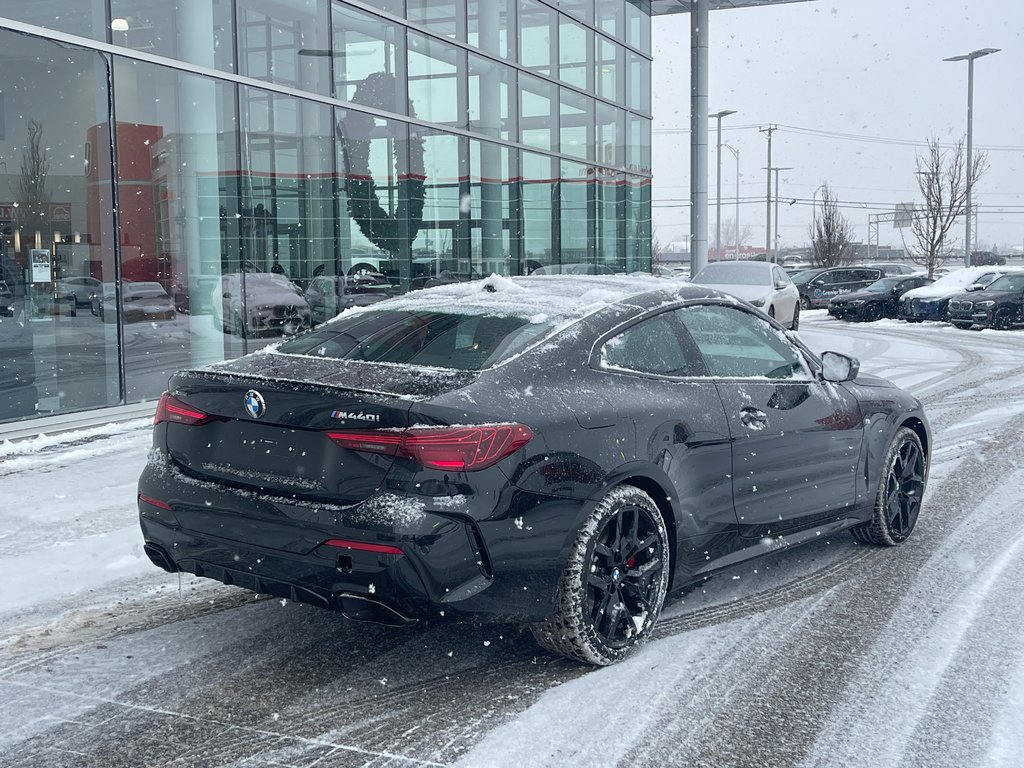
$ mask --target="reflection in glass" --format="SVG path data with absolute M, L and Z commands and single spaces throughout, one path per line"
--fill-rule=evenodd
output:
M 562 160 L 561 165 L 560 192 L 560 210 L 561 220 L 559 253 L 561 265 L 594 263 L 594 255 L 591 247 L 594 241 L 590 230 L 594 218 L 589 198 L 596 182 L 594 167 Z
M 503 58 L 508 58 L 515 55 L 515 51 L 509 51 L 509 39 L 510 19 L 514 18 L 516 0 L 468 0 L 467 9 L 467 40 L 469 44 L 493 55 Z
M 559 78 L 566 83 L 588 91 L 592 90 L 593 60 L 593 32 L 565 16 L 561 16 L 559 26 Z
M 555 108 L 554 94 L 557 87 L 538 78 L 519 73 L 521 114 L 521 142 L 539 149 L 557 150 L 558 144 L 558 114 Z
M 0 48 L 4 56 L 2 94 L 5 121 L 0 134 L 0 178 L 6 191 L 0 207 L 0 421 L 118 403 L 116 325 L 102 323 L 90 313 L 91 296 L 114 277 L 114 237 L 110 219 L 109 136 L 106 60 L 97 53 L 12 32 L 0 31 Z
M 651 110 L 650 60 L 631 52 L 626 52 L 627 66 L 626 101 L 628 107 L 637 111 L 650 114 Z
M 597 224 L 596 229 L 597 243 L 596 250 L 598 263 L 608 267 L 614 272 L 625 271 L 624 215 L 625 185 L 625 174 L 621 172 L 598 169 L 597 192 Z
M 464 207 L 462 203 L 463 191 L 460 186 L 460 179 L 468 176 L 468 170 L 463 174 L 463 163 L 469 164 L 464 154 L 464 138 L 439 132 L 413 132 L 413 141 L 422 143 L 423 149 L 424 175 L 426 179 L 421 227 L 412 244 L 412 276 L 410 288 L 414 289 L 447 282 L 471 279 L 475 276 L 469 265 L 465 229 L 461 221 L 460 210 L 469 208 L 468 192 Z
M 604 32 L 614 38 L 622 40 L 624 36 L 624 7 L 623 0 L 596 0 L 596 24 Z
M 627 162 L 629 170 L 636 171 L 647 174 L 651 173 L 651 120 L 628 112 L 628 153 Z
M 562 153 L 585 159 L 593 159 L 594 145 L 593 136 L 593 99 L 565 88 L 560 88 L 560 149 Z
M 553 248 L 555 241 L 553 227 L 555 223 L 554 214 L 558 204 L 556 171 L 552 168 L 557 161 L 551 157 L 523 151 L 521 160 L 522 166 L 522 230 L 523 255 L 527 274 L 542 266 L 555 263 Z
M 474 54 L 469 54 L 469 130 L 491 137 L 514 141 L 517 137 L 516 120 L 517 107 L 515 95 L 516 72 L 511 67 Z
M 330 73 L 328 31 L 328 0 L 274 0 L 274 2 L 258 2 L 240 3 L 238 7 L 238 31 L 239 67 L 242 75 L 326 95 L 330 93 Z
M 39 0 L 4 0 L 0 9 L 0 15 L 17 21 L 105 42 L 108 29 L 106 18 L 104 0 L 60 0 L 44 3 Z
M 625 162 L 625 112 L 617 107 L 601 102 L 595 102 L 596 156 L 597 162 L 609 166 L 622 166 Z
M 553 68 L 554 62 L 551 54 L 557 40 L 558 30 L 558 14 L 553 9 L 534 0 L 519 0 L 520 5 L 519 26 L 519 39 L 520 63 L 527 68 L 548 76 L 554 76 Z
M 405 37 L 403 28 L 382 18 L 335 3 L 332 7 L 332 24 L 335 91 L 337 98 L 404 115 L 409 107 L 404 88 L 405 63 Z M 381 74 L 393 82 L 387 85 L 378 77 L 376 81 L 388 87 L 375 88 L 370 78 Z M 362 92 L 358 92 L 359 86 L 368 83 Z
M 182 60 L 194 64 L 234 72 L 234 36 L 231 0 L 192 0 L 186 3 L 153 2 L 153 0 L 110 0 L 112 20 L 111 43 L 134 50 Z
M 465 0 L 408 0 L 407 18 L 410 22 L 414 22 L 429 29 L 435 33 L 464 41 L 466 37 L 465 32 Z
M 597 95 L 621 104 L 624 99 L 624 49 L 615 43 L 601 36 L 597 36 L 597 56 L 596 89 Z
M 651 21 L 649 0 L 626 0 L 625 7 L 625 40 L 627 44 L 641 51 L 646 54 L 650 54 L 651 48 Z
M 468 212 L 470 223 L 470 246 L 473 270 L 484 276 L 494 273 L 505 275 L 519 274 L 523 272 L 511 251 L 512 245 L 511 229 L 514 225 L 512 209 L 514 185 L 511 163 L 514 156 L 512 150 L 494 143 L 471 140 L 469 144 L 470 154 L 470 206 Z
M 463 128 L 467 127 L 466 105 L 459 100 L 459 83 L 466 80 L 466 51 L 436 39 L 415 33 L 408 32 L 408 81 L 409 97 L 416 116 L 429 122 Z
M 626 271 L 651 271 L 651 195 L 650 178 L 627 175 L 626 180 L 625 221 Z
M 594 0 L 558 0 L 559 9 L 563 11 L 574 15 L 591 24 L 594 19 Z
M 128 402 L 159 396 L 170 370 L 236 356 L 244 351 L 243 338 L 225 335 L 221 319 L 212 313 L 220 297 L 221 273 L 238 272 L 243 258 L 238 229 L 244 213 L 239 204 L 240 171 L 237 156 L 234 86 L 137 61 L 116 58 L 114 74 L 116 93 L 121 276 L 129 281 L 162 285 L 179 313 L 177 320 L 163 326 L 144 321 L 125 325 L 125 374 Z

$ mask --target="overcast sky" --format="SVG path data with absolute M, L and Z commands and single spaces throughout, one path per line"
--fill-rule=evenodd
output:
M 1013 0 L 817 0 L 776 6 L 710 13 L 709 111 L 738 110 L 723 120 L 723 140 L 740 152 L 740 222 L 752 225 L 750 244 L 765 244 L 766 139 L 757 129 L 773 123 L 772 166 L 793 166 L 780 174 L 780 239 L 782 246 L 807 244 L 814 190 L 825 181 L 838 193 L 857 239 L 867 241 L 868 214 L 893 210 L 894 203 L 921 199 L 915 183 L 915 157 L 929 136 L 952 142 L 966 134 L 967 64 L 941 61 L 985 46 L 1003 50 L 975 61 L 974 148 L 988 148 L 988 171 L 975 188 L 974 201 L 980 208 L 976 240 L 984 247 L 1023 248 L 1024 232 L 1024 2 Z M 654 180 L 654 222 L 656 235 L 663 243 L 689 239 L 689 136 L 690 15 L 653 18 Z M 734 217 L 736 165 L 732 154 L 722 149 L 722 219 Z M 714 239 L 716 154 L 714 120 L 709 121 L 709 241 Z M 900 245 L 900 231 L 882 225 L 880 243 Z M 965 228 L 957 223 L 954 233 L 961 248 Z M 863 138 L 841 138 L 820 132 L 839 133 Z

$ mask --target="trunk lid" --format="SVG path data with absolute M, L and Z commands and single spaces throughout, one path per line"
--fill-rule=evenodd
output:
M 409 412 L 413 402 L 462 387 L 476 377 L 472 374 L 311 358 L 291 359 L 287 356 L 263 354 L 174 375 L 169 387 L 172 396 L 214 418 L 198 426 L 166 422 L 165 448 L 179 468 L 197 479 L 224 483 L 255 492 L 292 498 L 303 497 L 344 505 L 363 501 L 382 485 L 395 458 L 345 449 L 331 440 L 325 431 L 370 429 L 401 430 L 409 426 Z

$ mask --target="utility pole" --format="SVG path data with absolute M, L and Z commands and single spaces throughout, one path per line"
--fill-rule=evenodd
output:
M 738 260 L 740 251 L 740 201 L 739 203 L 740 189 L 739 185 L 740 177 L 740 159 L 739 150 L 734 148 L 727 144 L 721 145 L 729 150 L 735 157 L 736 165 L 736 189 L 735 212 L 735 245 L 734 260 Z
M 779 259 L 779 215 L 778 211 L 779 207 L 779 172 L 782 170 L 789 170 L 793 167 L 773 167 L 769 169 L 775 173 L 775 228 L 773 261 L 778 263 Z
M 716 118 L 717 126 L 717 143 L 716 158 L 717 162 L 716 185 L 716 259 L 720 261 L 722 248 L 721 241 L 721 151 L 722 147 L 721 122 L 723 117 L 730 115 L 735 114 L 737 110 L 722 110 L 708 117 Z
M 767 128 L 760 128 L 759 131 L 767 134 L 767 166 L 768 172 L 766 176 L 766 248 L 765 255 L 766 259 L 770 259 L 771 249 L 771 154 L 772 134 L 778 127 L 770 124 Z

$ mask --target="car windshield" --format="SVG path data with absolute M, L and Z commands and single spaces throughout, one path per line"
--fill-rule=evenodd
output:
M 868 286 L 865 290 L 869 292 L 887 292 L 894 288 L 905 279 L 902 277 L 891 277 L 880 279 Z
M 725 285 L 769 285 L 771 281 L 771 272 L 762 264 L 745 264 L 741 262 L 727 262 L 707 265 L 693 278 L 692 282 L 700 284 Z
M 987 290 L 994 291 L 1006 291 L 1010 292 L 1024 290 L 1024 273 L 1020 274 L 1005 275 L 993 281 L 987 286 Z
M 342 316 L 317 330 L 277 347 L 280 353 L 352 360 L 468 370 L 481 370 L 507 359 L 530 342 L 546 334 L 552 327 L 551 322 L 531 322 L 527 318 L 455 312 L 394 310 L 366 312 Z

